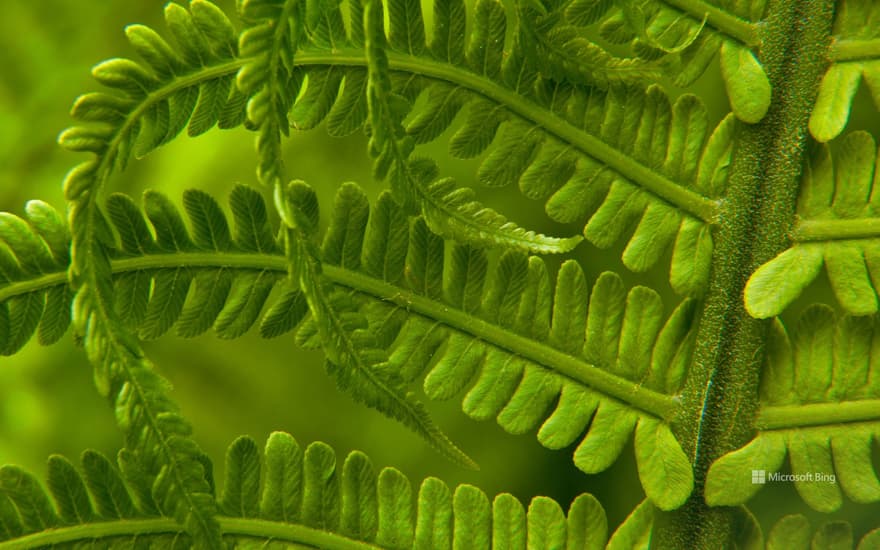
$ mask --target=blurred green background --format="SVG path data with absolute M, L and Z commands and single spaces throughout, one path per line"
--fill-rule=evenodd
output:
M 541 448 L 533 436 L 512 437 L 494 423 L 475 423 L 460 412 L 460 400 L 428 404 L 439 426 L 482 466 L 479 472 L 464 471 L 433 453 L 420 439 L 393 422 L 339 394 L 324 373 L 320 354 L 297 349 L 290 334 L 268 342 L 252 332 L 240 339 L 226 342 L 210 335 L 187 341 L 170 336 L 145 344 L 150 357 L 175 386 L 174 395 L 194 425 L 198 441 L 220 467 L 225 447 L 238 435 L 247 434 L 262 442 L 271 430 L 289 431 L 303 444 L 317 439 L 330 443 L 341 456 L 353 449 L 365 450 L 377 466 L 393 465 L 407 474 L 414 485 L 429 474 L 451 484 L 474 483 L 490 494 L 509 491 L 526 503 L 534 495 L 551 495 L 565 507 L 580 492 L 593 492 L 605 506 L 613 529 L 643 497 L 629 446 L 615 465 L 601 476 L 585 476 L 570 463 L 572 448 L 554 452 Z M 21 214 L 27 199 L 40 198 L 64 210 L 61 185 L 65 172 L 82 158 L 62 150 L 55 143 L 58 133 L 70 124 L 69 107 L 78 94 L 97 89 L 89 74 L 90 66 L 107 57 L 133 55 L 122 34 L 125 23 L 140 22 L 162 30 L 162 0 L 83 2 L 69 0 L 5 1 L 0 32 L 0 210 Z M 0 359 L 0 463 L 16 463 L 42 474 L 47 455 L 58 452 L 74 459 L 87 447 L 111 454 L 122 444 L 109 405 L 94 390 L 90 366 L 68 334 L 58 345 L 43 349 L 33 340 L 19 355 Z M 210 192 L 222 202 L 235 183 L 255 184 L 253 135 L 240 130 L 211 132 L 194 140 L 182 137 L 132 166 L 113 181 L 112 190 L 138 195 L 146 188 L 162 189 L 178 202 L 184 188 L 198 188 Z M 363 134 L 340 140 L 331 138 L 321 129 L 294 135 L 287 143 L 289 173 L 317 187 L 325 215 L 336 187 L 343 181 L 357 181 L 374 197 L 381 188 L 372 182 Z M 544 215 L 540 204 L 522 200 L 514 190 L 479 191 L 493 206 L 528 227 L 559 235 L 578 233 L 581 229 L 553 224 Z M 752 506 L 766 527 L 785 513 L 810 513 L 789 485 L 775 484 L 762 491 Z M 576 251 L 591 281 L 603 270 L 623 271 L 618 259 L 624 242 L 609 251 L 599 251 L 585 243 Z M 729 110 L 715 65 L 698 84 L 715 123 Z M 628 284 L 646 284 L 660 291 L 670 311 L 677 302 L 667 283 L 668 260 L 648 274 L 621 273 Z M 441 160 L 445 173 L 472 187 L 476 163 L 448 159 L 442 138 L 427 151 Z M 854 520 L 859 534 L 875 526 L 880 508 L 847 504 L 835 517 Z M 880 119 L 863 89 L 857 100 L 859 116 L 852 119 L 851 128 L 867 128 L 880 136 Z M 811 299 L 799 302 L 797 309 L 815 299 L 830 301 L 826 283 L 819 282 Z M 216 2 L 232 14 L 232 0 Z

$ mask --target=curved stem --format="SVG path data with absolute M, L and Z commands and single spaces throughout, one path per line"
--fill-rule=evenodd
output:
M 112 537 L 148 537 L 183 533 L 181 526 L 172 518 L 154 518 L 150 519 L 127 519 L 103 522 L 99 522 L 49 529 L 0 543 L 0 550 L 23 550 L 40 547 L 81 542 L 89 542 Z M 328 550 L 375 550 L 380 547 L 364 542 L 350 539 L 341 535 L 304 526 L 256 519 L 223 517 L 218 517 L 222 531 L 225 536 L 254 538 L 266 541 L 280 541 Z
M 517 93 L 482 76 L 444 62 L 388 51 L 389 69 L 420 75 L 465 88 L 507 108 L 521 118 L 539 126 L 552 135 L 589 156 L 595 158 L 650 192 L 707 223 L 715 223 L 719 209 L 718 202 L 696 193 L 680 182 L 675 182 L 581 129 L 574 126 L 559 116 Z M 131 125 L 136 123 L 151 106 L 166 99 L 178 91 L 202 81 L 233 73 L 250 61 L 248 57 L 219 64 L 180 78 L 152 92 L 129 116 L 109 146 L 109 151 L 115 151 Z M 298 66 L 334 66 L 367 67 L 366 57 L 363 49 L 341 49 L 330 51 L 299 51 L 294 62 Z M 112 153 L 103 158 L 111 158 Z

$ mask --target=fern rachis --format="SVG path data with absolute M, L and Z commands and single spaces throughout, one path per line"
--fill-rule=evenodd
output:
M 95 156 L 72 170 L 65 183 L 69 220 L 39 200 L 28 204 L 24 217 L 0 214 L 0 354 L 15 355 L 35 332 L 44 345 L 61 339 L 71 320 L 95 368 L 97 388 L 110 399 L 126 440 L 116 465 L 94 451 L 84 454 L 82 473 L 60 456 L 49 459 L 48 494 L 31 475 L 11 465 L 0 469 L 0 549 L 94 541 L 213 548 L 283 541 L 329 548 L 603 548 L 818 547 L 853 544 L 849 524 L 828 521 L 814 532 L 803 515 L 756 519 L 743 504 L 763 486 L 748 483 L 751 469 L 814 471 L 839 479 L 839 486 L 795 484 L 805 504 L 826 514 L 839 510 L 845 497 L 867 507 L 880 501 L 875 457 L 880 391 L 875 320 L 880 274 L 876 224 L 877 146 L 869 132 L 844 132 L 860 79 L 877 95 L 880 85 L 879 8 L 867 0 L 647 1 L 542 0 L 504 5 L 494 0 L 433 0 L 427 26 L 418 0 L 243 0 L 238 7 L 241 28 L 208 0 L 166 6 L 168 37 L 140 24 L 127 27 L 126 36 L 142 62 L 116 59 L 95 66 L 94 77 L 111 91 L 82 95 L 72 110 L 78 124 L 60 135 L 63 147 Z M 140 344 L 170 331 L 189 338 L 212 328 L 220 338 L 237 338 L 257 324 L 266 338 L 294 331 L 297 345 L 323 350 L 339 390 L 409 427 L 449 459 L 473 465 L 427 414 L 416 390 L 433 400 L 459 399 L 468 417 L 492 419 L 513 435 L 535 430 L 542 446 L 570 448 L 574 465 L 591 475 L 608 469 L 632 438 L 636 472 L 646 498 L 610 536 L 602 505 L 588 494 L 576 498 L 566 512 L 550 498 L 536 497 L 527 510 L 510 494 L 494 499 L 466 484 L 453 492 L 433 477 L 422 483 L 416 498 L 407 478 L 392 468 L 377 474 L 363 454 L 353 452 L 340 467 L 328 446 L 316 442 L 303 451 L 289 435 L 273 433 L 262 457 L 252 439 L 240 438 L 229 448 L 222 492 L 216 494 L 211 466 Z M 256 134 L 258 190 L 240 184 L 230 195 L 230 217 L 207 192 L 186 191 L 180 208 L 162 193 L 146 192 L 142 208 L 125 194 L 103 195 L 134 158 L 146 156 L 187 129 L 189 136 L 242 125 Z M 284 154 L 284 137 L 323 124 L 334 137 L 365 130 L 375 179 L 389 187 L 372 203 L 355 184 L 341 184 L 332 207 L 297 179 L 302 159 Z M 525 198 L 541 202 L 548 217 L 584 235 L 550 236 L 515 223 L 446 174 L 446 161 L 421 156 L 436 141 L 447 142 L 452 157 L 481 159 L 473 180 L 493 188 L 515 183 Z M 669 261 L 668 283 L 677 297 L 672 306 L 655 291 L 607 271 L 591 279 L 591 258 L 567 257 L 557 265 L 541 257 L 587 246 L 610 247 L 626 236 L 623 267 L 640 274 Z M 843 315 L 826 306 L 809 307 L 799 322 L 778 318 L 824 268 Z M 677 94 L 704 74 L 716 54 L 732 113 L 709 113 L 698 93 Z M 862 537 L 859 549 L 880 545 L 876 528 Z

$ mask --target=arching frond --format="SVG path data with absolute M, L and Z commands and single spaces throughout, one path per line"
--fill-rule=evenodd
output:
M 875 171 L 877 149 L 873 138 L 867 132 L 855 132 L 846 136 L 834 158 L 826 145 L 817 148 L 805 170 L 798 205 L 798 219 L 792 235 L 795 242 L 792 246 L 759 268 L 751 277 L 745 291 L 745 306 L 754 317 L 766 318 L 778 315 L 816 278 L 824 265 L 834 292 L 843 308 L 855 315 L 866 315 L 878 312 L 877 281 L 880 275 L 880 202 Z
M 367 199 L 353 186 L 342 187 L 324 244 L 325 273 L 338 284 L 357 291 L 372 331 L 390 344 L 387 368 L 412 384 L 426 374 L 422 388 L 431 399 L 449 399 L 464 392 L 464 413 L 480 420 L 494 417 L 510 433 L 525 433 L 540 426 L 538 439 L 549 448 L 562 448 L 576 441 L 586 428 L 587 434 L 575 454 L 575 464 L 586 472 L 602 471 L 614 461 L 634 430 L 641 478 L 649 495 L 664 510 L 690 493 L 691 470 L 665 419 L 676 406 L 668 396 L 680 388 L 692 344 L 688 327 L 694 304 L 687 301 L 664 322 L 661 302 L 655 292 L 640 286 L 627 293 L 618 276 L 607 272 L 596 282 L 590 300 L 586 279 L 575 261 L 563 264 L 554 289 L 542 260 L 507 252 L 492 266 L 484 252 L 465 245 L 448 246 L 420 221 L 410 226 L 387 194 L 381 198 L 367 225 Z
M 880 6 L 870 0 L 840 0 L 836 15 L 833 32 L 835 41 L 831 49 L 831 55 L 834 62 L 830 64 L 823 78 L 809 124 L 810 131 L 814 138 L 821 142 L 830 141 L 842 133 L 849 119 L 853 100 L 862 78 L 866 81 L 880 110 Z
M 432 399 L 450 399 L 476 381 L 464 398 L 463 410 L 475 419 L 496 417 L 505 430 L 522 434 L 540 425 L 539 440 L 550 448 L 564 448 L 588 431 L 575 455 L 575 463 L 586 472 L 598 472 L 611 465 L 634 431 L 639 471 L 649 495 L 664 509 L 690 494 L 690 466 L 668 428 L 692 350 L 694 302 L 686 301 L 665 320 L 659 295 L 641 286 L 627 292 L 618 276 L 606 272 L 589 292 L 582 269 L 572 260 L 563 265 L 554 288 L 542 260 L 510 252 L 491 265 L 485 252 L 467 246 L 446 244 L 420 220 L 412 224 L 386 193 L 371 215 L 366 198 L 354 184 L 342 186 L 322 248 L 324 278 L 336 286 L 329 299 L 351 338 L 369 352 L 368 371 L 394 389 L 410 385 L 427 372 L 423 388 Z M 192 227 L 189 231 L 167 199 L 155 193 L 147 193 L 147 221 L 128 197 L 113 195 L 106 206 L 121 241 L 109 264 L 116 281 L 117 309 L 122 320 L 147 337 L 157 337 L 175 325 L 179 335 L 193 336 L 213 327 L 221 337 L 239 337 L 257 321 L 274 285 L 283 280 L 288 266 L 267 222 L 265 206 L 256 192 L 237 186 L 231 200 L 234 224 L 226 221 L 218 205 L 205 193 L 188 191 L 183 198 Z M 261 333 L 273 337 L 298 327 L 298 341 L 316 347 L 318 327 L 308 315 L 307 299 L 299 289 L 283 289 L 262 319 Z M 37 279 L 36 288 L 22 286 L 0 287 L 0 292 L 17 296 L 65 284 L 62 273 L 56 272 L 53 279 Z
M 840 508 L 843 492 L 854 501 L 863 503 L 880 501 L 880 480 L 872 466 L 872 446 L 880 429 L 880 356 L 877 352 L 880 335 L 875 318 L 844 316 L 836 319 L 832 310 L 826 306 L 813 306 L 805 312 L 791 336 L 780 321 L 774 322 L 767 345 L 767 360 L 762 372 L 761 391 L 762 406 L 757 421 L 758 434 L 748 445 L 719 459 L 709 471 L 706 494 L 709 504 L 740 504 L 764 486 L 751 481 L 752 470 L 765 470 L 770 477 L 777 474 L 788 454 L 795 487 L 808 505 L 817 510 L 828 512 Z
M 673 104 L 659 88 L 642 90 L 616 87 L 608 90 L 567 85 L 542 78 L 520 49 L 503 50 L 506 17 L 500 4 L 485 0 L 478 6 L 471 41 L 466 45 L 447 37 L 429 45 L 447 58 L 425 60 L 390 40 L 386 52 L 388 89 L 384 100 L 398 118 L 407 111 L 406 134 L 395 138 L 399 150 L 436 140 L 462 112 L 462 123 L 449 142 L 452 155 L 471 158 L 489 150 L 477 176 L 484 185 L 501 186 L 516 182 L 527 197 L 543 201 L 550 217 L 559 222 L 588 222 L 583 234 L 596 245 L 606 247 L 636 228 L 624 255 L 625 265 L 639 272 L 656 264 L 670 246 L 674 249 L 671 277 L 675 290 L 686 295 L 698 294 L 705 286 L 711 252 L 711 237 L 707 224 L 715 220 L 718 199 L 724 192 L 735 123 L 729 117 L 713 131 L 709 130 L 704 107 L 695 96 L 684 95 Z M 319 95 L 325 108 L 319 113 L 294 106 L 293 124 L 311 128 L 326 116 L 332 133 L 339 128 L 333 115 L 355 104 L 346 82 L 352 82 L 358 91 L 364 77 L 362 50 L 330 50 L 311 42 L 302 46 L 297 58 L 309 75 L 309 83 L 297 105 L 314 105 Z M 396 28 L 397 17 L 391 17 L 390 36 L 401 36 L 423 24 L 417 15 L 406 27 Z M 465 25 L 463 10 L 452 10 L 449 15 L 436 19 L 456 28 Z M 395 132 L 373 128 L 374 139 Z M 391 160 L 387 154 L 379 157 L 379 165 L 388 168 Z M 428 45 L 421 45 L 412 51 L 427 51 Z M 408 105 L 415 102 L 418 108 L 410 113 Z M 362 106 L 354 109 L 359 121 Z M 444 37 L 442 27 L 433 34 Z
M 471 485 L 460 485 L 453 491 L 437 478 L 426 478 L 415 493 L 406 475 L 389 466 L 377 472 L 367 456 L 354 450 L 339 465 L 334 450 L 319 441 L 302 448 L 289 434 L 278 432 L 271 434 L 262 453 L 251 438 L 239 437 L 227 450 L 224 482 L 218 501 L 221 513 L 218 517 L 226 545 L 237 546 L 281 543 L 330 549 L 483 548 L 577 549 L 603 549 L 609 532 L 604 510 L 593 496 L 583 493 L 573 500 L 566 514 L 552 498 L 534 497 L 526 509 L 512 494 L 499 494 L 491 502 L 481 490 Z M 131 497 L 151 493 L 123 467 L 121 473 L 104 455 L 88 450 L 82 458 L 82 474 L 66 458 L 56 455 L 49 459 L 48 492 L 32 475 L 15 466 L 0 467 L 0 549 L 105 544 L 135 544 L 166 548 L 190 548 L 191 540 L 167 514 L 157 514 L 154 502 Z
M 561 84 L 539 77 L 537 68 L 517 48 L 505 53 L 503 35 L 507 18 L 499 4 L 486 0 L 479 7 L 468 44 L 463 35 L 450 36 L 444 29 L 464 27 L 465 10 L 438 8 L 437 26 L 430 45 L 424 43 L 424 25 L 418 12 L 410 10 L 413 18 L 390 16 L 388 62 L 391 90 L 402 113 L 424 91 L 429 102 L 407 120 L 407 135 L 417 145 L 437 138 L 464 109 L 463 125 L 450 141 L 451 152 L 458 156 L 477 156 L 494 142 L 479 174 L 482 183 L 498 186 L 517 181 L 526 196 L 545 201 L 548 215 L 560 222 L 588 221 L 584 236 L 599 246 L 608 246 L 638 223 L 623 260 L 630 269 L 644 270 L 655 264 L 669 246 L 674 246 L 671 280 L 677 292 L 687 295 L 697 295 L 705 285 L 712 240 L 706 222 L 713 222 L 717 209 L 715 199 L 723 193 L 734 124 L 730 120 L 720 124 L 709 141 L 702 105 L 692 96 L 683 96 L 673 106 L 660 90 L 602 90 Z M 349 26 L 337 24 L 345 19 L 337 4 L 322 5 L 323 18 L 315 16 L 285 74 L 290 74 L 283 87 L 292 94 L 305 78 L 307 84 L 289 116 L 296 128 L 311 128 L 327 118 L 329 131 L 337 136 L 356 130 L 367 119 L 364 37 L 360 7 L 350 10 Z M 174 81 L 144 97 L 126 95 L 123 102 L 131 108 L 121 113 L 98 141 L 84 140 L 99 147 L 78 147 L 79 140 L 65 138 L 74 148 L 104 151 L 101 164 L 83 164 L 68 177 L 67 194 L 70 198 L 93 186 L 92 180 L 106 169 L 108 159 L 129 157 L 127 135 L 142 124 L 141 117 L 184 83 Z M 531 250 L 565 249 L 575 244 L 574 240 L 552 241 L 537 247 L 532 236 L 513 228 L 507 221 L 466 198 L 440 194 L 422 202 L 433 228 L 457 237 L 486 238 L 473 231 L 474 216 L 490 218 L 496 229 L 514 229 L 512 242 L 521 241 Z M 243 66 L 263 67 L 254 57 L 202 68 L 187 78 L 186 83 L 202 82 L 214 75 L 230 75 Z M 249 76 L 269 74 L 255 69 L 239 73 L 240 84 L 248 89 Z M 627 205 L 612 223 L 605 223 L 621 204 Z M 427 59 L 425 51 L 443 52 L 437 59 Z M 254 30 L 252 46 L 264 44 Z M 270 112 L 254 108 L 254 115 Z
M 77 99 L 71 113 L 80 123 L 62 133 L 58 141 L 68 150 L 93 152 L 103 158 L 104 169 L 114 166 L 124 167 L 132 155 L 141 157 L 174 138 L 185 129 L 190 136 L 202 134 L 217 125 L 222 128 L 232 128 L 244 122 L 246 97 L 234 84 L 237 50 L 236 31 L 222 10 L 206 0 L 193 0 L 188 9 L 170 2 L 165 9 L 165 20 L 174 42 L 170 44 L 154 30 L 141 24 L 126 27 L 126 37 L 143 62 L 126 59 L 111 59 L 95 66 L 91 72 L 97 81 L 113 91 L 85 94 Z M 76 188 L 67 191 L 68 199 L 77 196 Z
M 194 135 L 219 124 L 232 127 L 241 122 L 245 97 L 233 88 L 230 67 L 236 49 L 234 29 L 221 10 L 206 0 L 194 0 L 188 9 L 170 3 L 165 10 L 166 22 L 177 46 L 173 48 L 153 30 L 139 25 L 127 27 L 127 37 L 146 64 L 123 59 L 108 60 L 92 69 L 97 80 L 117 92 L 88 94 L 77 101 L 72 114 L 83 123 L 62 133 L 58 141 L 69 150 L 94 153 L 95 158 L 72 169 L 65 182 L 65 196 L 70 202 L 70 222 L 72 235 L 70 281 L 76 293 L 72 316 L 95 370 L 95 380 L 101 393 L 109 397 L 125 435 L 133 466 L 143 470 L 161 509 L 187 528 L 199 548 L 216 548 L 220 543 L 220 533 L 202 464 L 203 456 L 190 436 L 191 429 L 167 394 L 168 383 L 156 374 L 135 336 L 123 326 L 116 312 L 110 253 L 115 238 L 97 199 L 112 171 L 124 167 L 131 155 L 143 156 L 187 128 Z M 179 245 L 176 220 L 167 218 L 171 233 L 157 236 L 164 246 Z M 169 215 L 163 204 L 157 204 L 153 214 L 162 219 Z M 173 297 L 179 287 L 178 281 L 162 295 Z M 165 318 L 161 311 L 153 319 L 160 325 Z

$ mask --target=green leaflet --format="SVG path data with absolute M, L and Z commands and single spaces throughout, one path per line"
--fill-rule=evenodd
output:
M 415 495 L 405 475 L 390 467 L 377 472 L 366 455 L 354 450 L 339 466 L 333 449 L 319 441 L 302 448 L 289 434 L 278 432 L 271 434 L 262 453 L 252 438 L 240 437 L 228 448 L 219 520 L 227 544 L 253 544 L 262 541 L 323 548 L 367 549 L 372 548 L 450 547 L 475 549 L 528 547 L 538 549 L 569 548 L 573 549 L 604 548 L 607 536 L 605 513 L 594 497 L 583 493 L 571 503 L 567 516 L 555 502 L 545 497 L 535 497 L 526 510 L 513 495 L 500 494 L 491 505 L 485 494 L 474 486 L 462 485 L 453 492 L 437 478 L 424 479 Z M 160 548 L 191 542 L 166 512 L 160 515 L 128 499 L 128 491 L 137 492 L 137 481 L 120 461 L 121 471 L 99 453 L 88 451 L 83 455 L 82 473 L 61 456 L 50 457 L 48 492 L 32 475 L 12 465 L 0 469 L 0 548 L 112 543 L 149 544 Z
M 782 312 L 819 273 L 823 261 L 821 248 L 817 245 L 807 244 L 790 248 L 769 262 L 761 266 L 750 278 L 745 291 L 745 302 L 747 311 L 756 318 L 769 318 Z
M 740 120 L 752 124 L 759 122 L 764 116 L 769 108 L 771 100 L 771 86 L 767 76 L 753 52 L 742 46 L 726 40 L 721 47 L 721 69 L 732 110 Z
M 836 63 L 831 66 L 824 76 L 820 89 L 819 96 L 814 107 L 810 120 L 809 129 L 814 138 L 821 142 L 827 142 L 841 134 L 849 118 L 851 105 L 861 79 L 862 67 L 860 63 Z
M 786 450 L 784 438 L 771 432 L 757 437 L 744 447 L 720 458 L 712 465 L 706 481 L 706 501 L 711 505 L 732 505 L 744 503 L 762 488 L 760 484 L 752 482 L 752 470 L 762 470 L 766 472 L 774 472 L 780 468 L 785 457 Z
M 693 479 L 690 463 L 667 425 L 652 419 L 642 419 L 639 422 L 635 435 L 637 458 L 640 478 L 654 504 L 662 510 L 674 509 L 681 505 L 690 495 L 693 490 Z M 656 487 L 651 486 L 656 483 Z
M 804 174 L 798 208 L 799 220 L 793 232 L 793 246 L 759 268 L 751 277 L 745 291 L 746 307 L 753 316 L 764 318 L 778 315 L 815 279 L 824 263 L 835 296 L 846 311 L 855 315 L 868 315 L 878 311 L 878 300 L 875 283 L 880 263 L 880 248 L 876 239 L 877 230 L 875 197 L 872 191 L 877 149 L 872 137 L 864 132 L 854 132 L 844 137 L 834 157 L 824 144 L 816 149 Z
M 878 53 L 875 48 L 872 53 L 870 46 L 861 48 L 857 45 L 862 42 L 869 44 L 871 40 L 877 40 L 880 36 L 876 22 L 880 16 L 880 8 L 873 2 L 862 0 L 841 0 L 837 8 L 833 32 L 836 43 L 831 52 L 832 62 L 823 78 L 819 91 L 819 96 L 814 106 L 809 125 L 810 132 L 816 140 L 824 143 L 838 137 L 843 131 L 847 124 L 855 95 L 862 79 L 866 81 L 877 105 L 880 105 L 880 62 L 876 58 Z
M 871 464 L 871 446 L 878 421 L 877 406 L 880 387 L 875 381 L 878 364 L 872 353 L 877 340 L 874 317 L 843 317 L 836 319 L 832 310 L 826 306 L 812 306 L 802 316 L 793 337 L 789 338 L 782 323 L 777 321 L 772 330 L 762 383 L 762 408 L 757 420 L 759 434 L 748 445 L 722 457 L 711 466 L 707 479 L 706 500 L 713 505 L 743 504 L 763 486 L 751 483 L 751 470 L 764 470 L 772 476 L 781 468 L 784 458 L 788 455 L 792 473 L 797 476 L 813 475 L 814 479 L 796 478 L 795 487 L 808 505 L 817 510 L 828 512 L 840 508 L 843 494 L 859 503 L 880 501 L 880 482 Z

